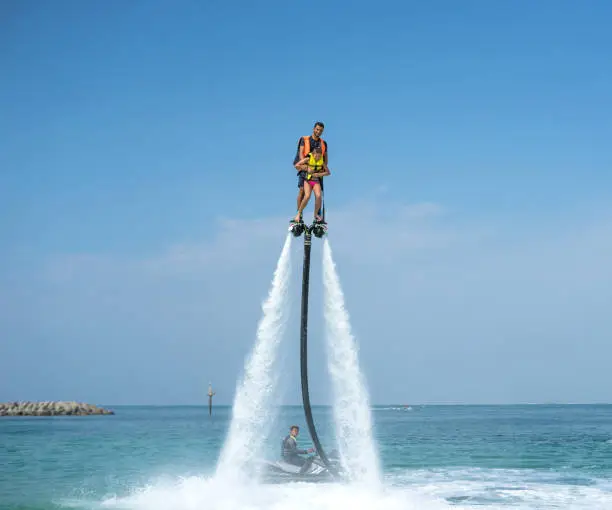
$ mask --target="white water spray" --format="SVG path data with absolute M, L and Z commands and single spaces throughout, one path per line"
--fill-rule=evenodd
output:
M 358 348 L 352 336 L 348 313 L 345 308 L 344 297 L 336 270 L 328 240 L 325 238 L 323 246 L 323 262 L 324 294 L 328 363 L 328 368 L 331 376 L 334 398 L 333 410 L 340 455 L 343 466 L 353 481 L 375 486 L 380 484 L 380 476 L 379 463 L 372 433 L 372 420 L 370 410 L 368 393 L 359 367 Z
M 291 236 L 288 235 L 279 258 L 267 300 L 263 304 L 263 316 L 258 326 L 256 343 L 246 364 L 244 377 L 238 385 L 232 409 L 232 419 L 227 437 L 218 464 L 217 475 L 226 478 L 254 475 L 249 468 L 257 455 L 269 432 L 268 427 L 274 420 L 274 410 L 271 405 L 277 380 L 273 366 L 276 361 L 279 343 L 284 333 L 287 320 L 287 293 L 291 272 L 290 257 Z

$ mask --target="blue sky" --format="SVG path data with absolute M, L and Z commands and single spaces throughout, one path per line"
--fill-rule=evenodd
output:
M 0 8 L 0 234 L 3 242 L 0 252 L 0 399 L 71 399 L 115 403 L 198 403 L 210 379 L 217 385 L 219 403 L 229 403 L 246 354 L 252 345 L 261 308 L 295 203 L 296 179 L 291 165 L 297 138 L 310 132 L 315 119 L 325 121 L 332 174 L 326 184 L 330 235 L 373 402 L 467 402 L 612 401 L 609 333 L 612 327 L 612 192 L 612 131 L 611 4 L 601 1 L 484 2 L 330 2 L 313 8 L 285 2 L 25 2 L 5 4 Z M 323 350 L 313 343 L 313 402 L 329 403 Z M 286 401 L 299 402 L 296 363 Z

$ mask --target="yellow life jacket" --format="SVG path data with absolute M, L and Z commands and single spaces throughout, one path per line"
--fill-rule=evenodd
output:
M 324 162 L 324 158 L 322 154 L 319 160 L 314 158 L 316 157 L 312 154 L 314 153 L 309 153 L 309 162 L 308 160 L 309 173 L 317 173 L 323 168 Z

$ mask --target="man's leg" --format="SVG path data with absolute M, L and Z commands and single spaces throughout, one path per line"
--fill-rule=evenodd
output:
M 308 470 L 311 466 L 313 461 L 313 457 L 308 457 L 302 460 L 304 461 L 303 465 L 302 465 L 299 473 L 302 474 L 308 471 Z
M 302 467 L 306 461 L 307 460 L 297 455 L 296 455 L 289 457 L 284 461 L 292 465 L 299 466 L 297 467 Z
M 297 199 L 296 210 L 299 210 L 300 205 L 304 197 L 304 177 L 302 172 L 300 172 L 298 176 L 298 190 Z

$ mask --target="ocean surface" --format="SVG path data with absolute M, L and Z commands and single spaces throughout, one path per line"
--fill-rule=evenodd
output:
M 102 405 L 116 411 L 115 416 L 0 418 L 0 509 L 97 509 L 104 508 L 189 510 L 204 509 L 227 510 L 352 509 L 441 509 L 445 508 L 562 509 L 612 509 L 612 405 L 441 406 L 373 406 L 374 433 L 384 480 L 382 491 L 344 485 L 295 483 L 275 484 L 254 482 L 249 486 L 214 485 L 215 466 L 231 420 L 231 407 L 215 406 L 211 418 L 206 407 L 129 407 Z M 278 457 L 280 441 L 293 422 L 301 426 L 300 446 L 311 446 L 301 407 L 283 407 L 264 446 L 270 460 Z M 332 408 L 313 407 L 321 439 L 328 450 L 333 448 Z

